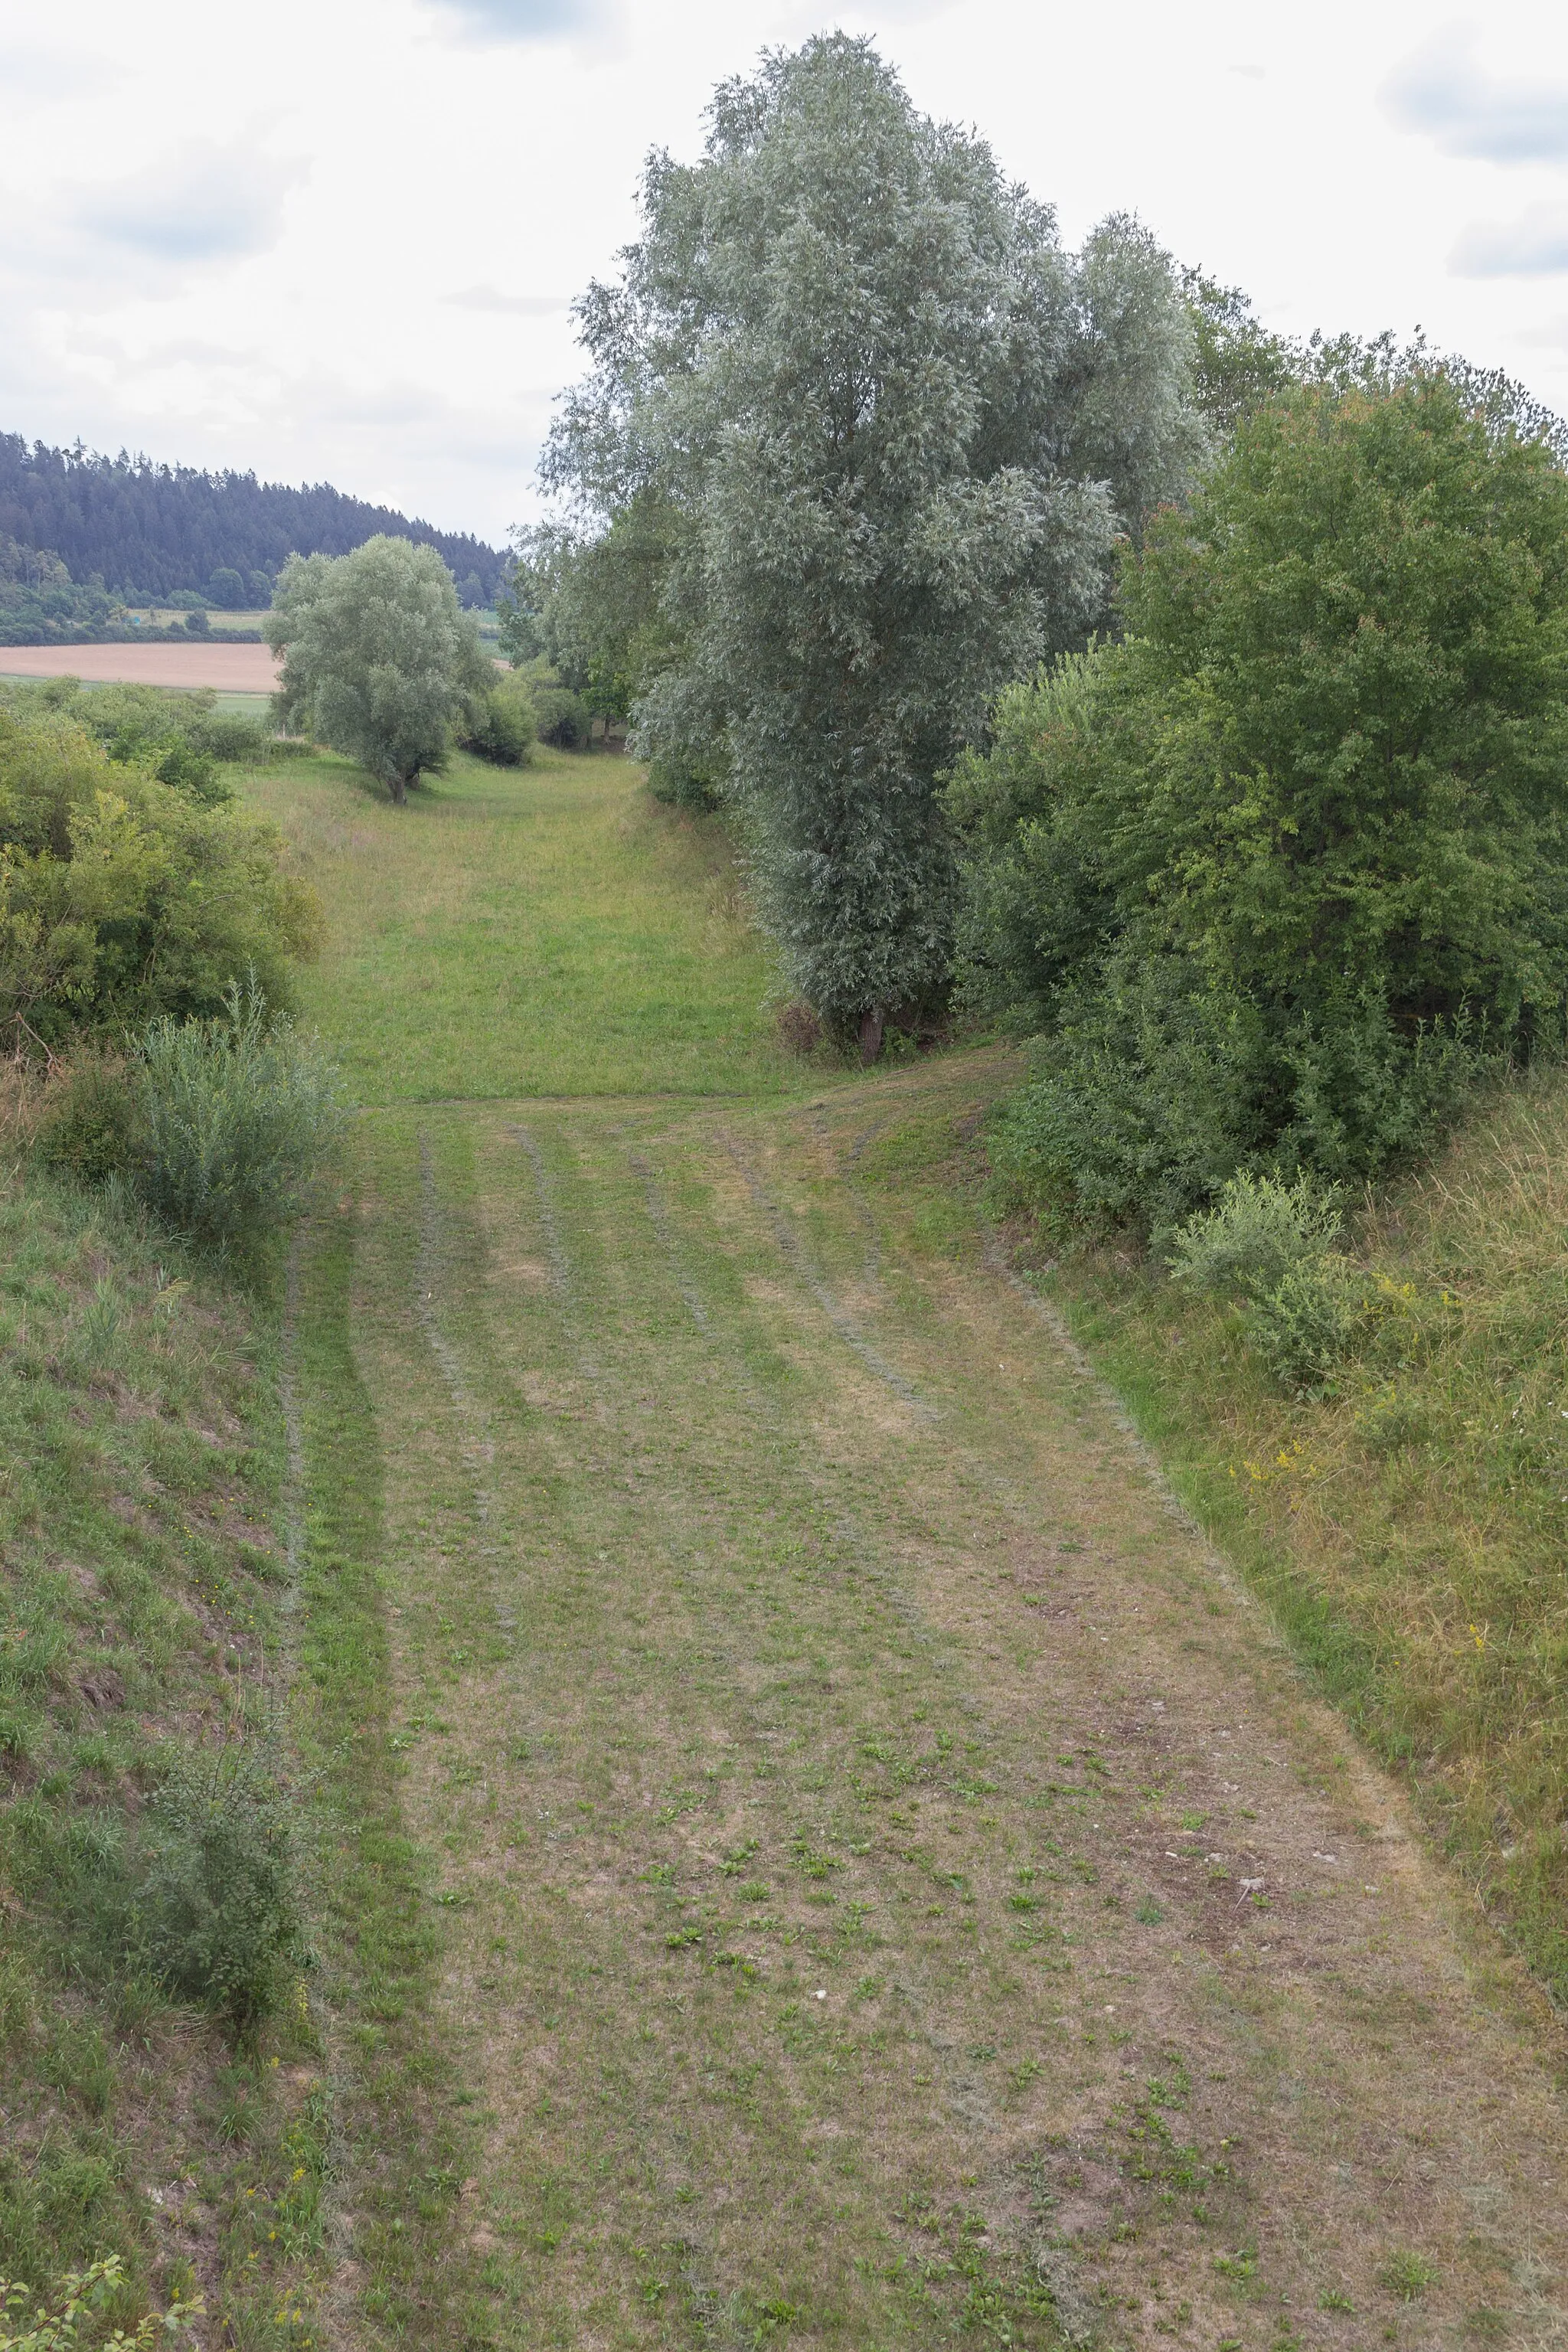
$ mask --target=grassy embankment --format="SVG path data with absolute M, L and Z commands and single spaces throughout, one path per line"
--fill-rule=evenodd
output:
M 285 1651 L 289 1569 L 276 1524 L 282 1456 L 274 1322 L 196 1278 L 136 1224 L 16 1165 L 20 1136 L 8 1120 L 0 1206 L 0 2273 L 45 2293 L 64 2270 L 113 2251 L 128 2263 L 121 2317 L 198 2287 L 235 2343 L 261 2346 L 299 2340 L 293 2317 L 324 2247 L 321 2200 L 328 2152 L 321 2051 L 309 2012 L 296 2005 L 263 2038 L 237 2047 L 215 2021 L 166 1997 L 111 1938 L 117 1859 L 167 1746 L 264 1735 Z
M 1561 2001 L 1568 2002 L 1568 1078 L 1551 1070 L 1482 1101 L 1433 1164 L 1365 1204 L 1352 1226 L 1353 1255 L 1376 1281 L 1383 1303 L 1372 1346 L 1321 1402 L 1283 1398 L 1244 1344 L 1238 1314 L 1197 1298 L 1113 1251 L 1068 1258 L 1044 1283 L 1207 1526 L 1272 1603 L 1298 1651 L 1375 1750 L 1408 1778 L 1437 1841 Z

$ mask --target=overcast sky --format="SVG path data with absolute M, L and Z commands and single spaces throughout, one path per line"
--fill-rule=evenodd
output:
M 1266 320 L 1286 331 L 1413 329 L 1517 376 L 1568 413 L 1568 8 L 1501 0 L 1468 12 L 1413 0 L 1320 0 L 1309 10 L 1246 0 L 1123 0 L 1113 7 L 1024 0 L 899 0 L 828 14 L 785 0 L 274 0 L 238 11 L 206 0 L 74 0 L 69 9 L 0 0 L 0 430 L 339 487 L 493 539 L 539 509 L 531 472 L 553 396 L 579 370 L 566 304 L 634 230 L 637 173 L 650 145 L 695 154 L 710 87 L 773 47 L 834 26 L 874 33 L 922 109 L 974 125 L 1076 239 L 1109 209 L 1136 210 L 1177 256 L 1250 291 Z

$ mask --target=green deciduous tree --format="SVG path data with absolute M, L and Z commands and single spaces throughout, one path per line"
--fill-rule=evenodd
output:
M 935 784 L 1006 679 L 1084 634 L 1103 604 L 1112 541 L 1187 483 L 1205 436 L 1187 394 L 1192 323 L 1166 258 L 1135 223 L 1108 221 L 1077 258 L 1063 252 L 1051 212 L 1005 179 L 983 142 L 919 114 L 868 42 L 835 34 L 718 89 L 704 159 L 690 168 L 656 153 L 644 174 L 642 234 L 615 286 L 595 286 L 578 307 L 594 373 L 563 410 L 546 471 L 605 527 L 603 561 L 624 581 L 642 562 L 636 621 L 615 642 L 642 649 L 635 712 L 640 744 L 668 773 L 721 774 L 748 817 L 760 898 L 795 984 L 833 1023 L 875 1051 L 885 1019 L 939 988 L 948 968 L 952 867 Z M 660 518 L 657 562 L 647 562 L 647 515 Z
M 283 660 L 278 706 L 282 723 L 355 759 L 385 783 L 393 802 L 401 803 L 418 775 L 443 763 L 454 725 L 488 689 L 493 674 L 481 651 L 474 621 L 460 612 L 451 573 L 434 549 L 380 535 L 342 558 L 291 556 L 279 580 L 267 625 L 268 641 Z
M 952 802 L 967 838 L 966 985 L 980 1002 L 1017 1004 L 1050 1032 L 1040 1084 L 1020 1103 L 1011 1135 L 1015 1166 L 1095 1207 L 1175 1213 L 1242 1164 L 1278 1163 L 1359 1177 L 1422 1139 L 1479 1051 L 1520 1050 L 1561 1011 L 1568 962 L 1568 482 L 1546 445 L 1499 424 L 1474 386 L 1433 372 L 1387 392 L 1295 389 L 1252 414 L 1186 513 L 1158 517 L 1122 582 L 1126 637 L 1003 698 L 994 748 L 963 769 Z

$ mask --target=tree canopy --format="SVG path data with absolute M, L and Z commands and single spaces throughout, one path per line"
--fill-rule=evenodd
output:
M 469 716 L 494 679 L 471 620 L 460 612 L 452 576 L 434 549 L 381 534 L 342 558 L 291 556 L 279 580 L 267 629 L 268 643 L 283 659 L 278 704 L 280 721 L 358 761 L 386 784 L 392 800 L 401 803 L 422 772 L 440 766 L 448 752 L 454 722 Z
M 1191 398 L 1192 320 L 1169 260 L 1135 222 L 1110 219 L 1075 257 L 1063 250 L 1052 212 L 1005 178 L 984 142 L 918 113 L 869 41 L 836 34 L 764 58 L 758 73 L 717 89 L 704 157 L 689 167 L 656 152 L 644 172 L 641 238 L 625 252 L 617 282 L 594 286 L 577 308 L 592 373 L 564 404 L 547 458 L 546 478 L 576 499 L 586 562 L 633 587 L 605 656 L 627 683 L 641 746 L 666 768 L 721 776 L 747 820 L 760 899 L 795 984 L 836 1024 L 876 1045 L 885 1020 L 941 987 L 949 956 L 952 868 L 935 783 L 961 747 L 980 732 L 997 689 L 1052 649 L 1079 643 L 1105 605 L 1112 546 L 1190 481 L 1207 438 Z
M 1520 1050 L 1562 1008 L 1568 968 L 1568 481 L 1545 446 L 1488 416 L 1473 388 L 1437 370 L 1384 390 L 1295 388 L 1241 419 L 1232 445 L 1184 510 L 1158 517 L 1125 567 L 1119 608 L 1127 633 L 1002 698 L 994 748 L 963 767 L 951 803 L 968 841 L 964 943 L 970 996 L 1046 1026 L 1042 1076 L 1014 1121 L 1016 1164 L 1094 1208 L 1174 1214 L 1241 1164 L 1276 1163 L 1360 1177 L 1420 1140 L 1479 1050 Z

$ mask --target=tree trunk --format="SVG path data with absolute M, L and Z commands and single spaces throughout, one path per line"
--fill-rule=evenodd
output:
M 400 806 L 405 804 L 406 795 L 406 779 L 400 773 L 395 773 L 390 778 L 388 786 L 390 798 L 393 803 Z
M 882 1049 L 884 1031 L 884 1016 L 881 1008 L 873 1007 L 866 1010 L 861 1016 L 858 1032 L 859 1051 L 863 1064 L 869 1065 L 877 1061 Z

